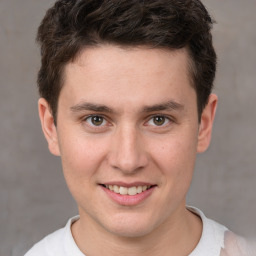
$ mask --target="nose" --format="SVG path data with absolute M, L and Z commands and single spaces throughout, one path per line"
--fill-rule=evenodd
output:
M 116 130 L 115 134 L 113 136 L 111 143 L 111 149 L 108 158 L 109 163 L 112 167 L 121 171 L 125 174 L 130 174 L 142 169 L 145 168 L 148 163 L 148 158 L 147 154 L 145 150 L 145 146 L 143 142 L 140 134 L 135 127 L 127 126 Z

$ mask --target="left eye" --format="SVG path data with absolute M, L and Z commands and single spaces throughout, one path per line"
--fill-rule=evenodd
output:
M 101 116 L 94 115 L 96 116 L 91 116 L 86 118 L 86 122 L 87 122 L 92 126 L 104 126 L 106 124 L 106 120 Z
M 163 126 L 169 123 L 170 121 L 170 119 L 164 116 L 155 116 L 151 118 L 148 122 L 149 125 L 158 126 Z

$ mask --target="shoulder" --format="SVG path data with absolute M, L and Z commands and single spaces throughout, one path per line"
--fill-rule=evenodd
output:
M 192 207 L 187 207 L 190 211 L 196 214 L 201 218 L 203 225 L 203 229 L 202 233 L 201 238 L 197 246 L 194 250 L 189 256 L 206 256 L 204 255 L 211 256 L 256 256 L 256 240 L 250 241 L 233 233 L 224 226 L 206 217 L 203 212 L 196 208 Z
M 25 255 L 26 256 L 54 256 L 59 255 L 66 256 L 64 255 L 69 255 L 71 254 L 67 254 L 67 250 L 71 249 L 72 251 L 72 247 L 74 243 L 70 228 L 72 223 L 78 219 L 79 217 L 77 216 L 70 219 L 69 220 L 64 228 L 62 228 L 47 236 L 33 246 Z
M 65 228 L 62 228 L 47 236 L 33 246 L 25 255 L 26 256 L 47 256 L 56 255 L 56 250 L 60 250 L 60 248 L 59 246 L 63 236 L 64 236 L 65 231 L 64 233 Z
M 203 212 L 196 208 L 192 207 L 187 207 L 190 211 L 197 215 L 201 218 L 203 224 L 203 228 L 201 237 L 199 242 L 197 246 L 194 250 L 189 256 L 205 256 L 203 255 L 212 256 L 219 256 L 222 248 L 224 247 L 224 239 L 225 233 L 228 229 L 224 226 L 206 217 L 203 213 Z
M 222 248 L 220 256 L 255 256 L 256 254 L 256 241 L 250 241 L 245 239 L 245 238 L 238 236 L 230 231 L 226 231 L 225 233 L 224 242 L 224 248 Z

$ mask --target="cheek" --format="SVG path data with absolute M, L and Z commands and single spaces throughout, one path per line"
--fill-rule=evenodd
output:
M 153 157 L 154 161 L 159 167 L 163 175 L 161 176 L 165 179 L 162 182 L 167 184 L 178 189 L 186 189 L 189 187 L 192 177 L 195 164 L 196 156 L 196 148 L 197 144 L 196 136 L 178 136 L 177 134 L 162 141 L 161 146 L 155 147 L 154 148 L 152 144 Z
M 74 138 L 70 139 L 66 136 L 61 145 L 61 156 L 63 169 L 63 173 L 68 187 L 73 197 L 80 206 L 85 200 L 88 203 L 93 196 L 97 185 L 100 167 L 101 166 L 104 153 L 101 148 L 96 146 L 96 143 L 87 139 L 83 139 L 79 138 L 79 140 Z
M 86 183 L 93 180 L 93 176 L 101 164 L 104 154 L 103 147 L 97 147 L 95 141 L 91 139 L 85 138 L 81 136 L 66 136 L 62 138 L 61 145 L 61 156 L 63 168 L 64 175 L 66 179 L 68 184 L 71 183 L 78 183 L 76 184 Z

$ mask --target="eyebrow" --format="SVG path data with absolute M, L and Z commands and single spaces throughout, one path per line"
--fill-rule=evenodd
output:
M 73 106 L 70 108 L 72 112 L 77 112 L 88 111 L 88 110 L 96 112 L 100 112 L 113 113 L 113 110 L 108 107 L 104 105 L 97 104 L 85 102 L 81 103 L 77 103 L 79 104 Z
M 151 112 L 167 110 L 182 110 L 184 109 L 184 105 L 181 104 L 172 100 L 168 101 L 163 103 L 150 106 L 147 106 L 143 108 L 143 112 Z
M 76 112 L 74 113 L 85 111 L 103 112 L 108 113 L 114 113 L 114 111 L 110 108 L 104 105 L 91 103 L 87 102 L 83 102 L 75 105 L 70 108 L 72 112 Z M 165 102 L 158 104 L 157 104 L 150 106 L 146 106 L 142 108 L 142 112 L 147 112 L 145 113 L 152 112 L 161 111 L 165 110 L 170 111 L 180 110 L 184 109 L 184 105 L 183 105 L 172 100 Z

